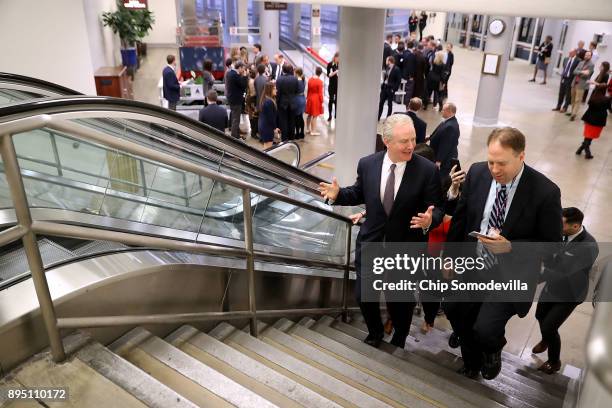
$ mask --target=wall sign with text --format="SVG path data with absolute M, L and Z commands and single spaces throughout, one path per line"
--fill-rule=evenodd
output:
M 123 3 L 124 7 L 130 9 L 148 9 L 148 7 L 147 0 L 124 0 Z
M 287 10 L 287 3 L 271 2 L 264 2 L 264 10 Z

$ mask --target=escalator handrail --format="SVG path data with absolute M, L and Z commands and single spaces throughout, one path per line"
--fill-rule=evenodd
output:
M 53 95 L 61 96 L 62 95 L 82 95 L 82 93 L 76 91 L 60 85 L 36 78 L 12 73 L 0 72 L 0 83 L 17 84 L 32 87 L 37 90 L 44 90 L 49 92 Z
M 306 170 L 306 171 L 331 157 L 332 156 L 336 153 L 332 151 L 328 151 L 313 159 L 304 164 L 304 165 L 300 166 L 301 169 Z
M 348 217 L 313 204 L 307 203 L 286 195 L 204 167 L 198 164 L 149 147 L 140 145 L 134 142 L 124 140 L 116 136 L 109 135 L 97 130 L 86 128 L 78 124 L 63 119 L 53 120 L 53 113 L 47 105 L 43 112 L 36 112 L 36 108 L 30 111 L 17 109 L 20 114 L 24 114 L 21 120 L 32 119 L 32 123 L 24 126 L 20 124 L 15 126 L 22 132 L 26 129 L 34 129 L 44 127 L 54 129 L 61 132 L 73 132 L 87 140 L 93 140 L 104 145 L 118 148 L 129 153 L 139 155 L 173 167 L 224 183 L 242 190 L 248 190 L 252 193 L 256 193 L 271 198 L 317 213 L 342 221 L 351 226 L 352 222 Z M 0 129 L 4 121 L 12 123 L 16 119 L 3 115 L 4 111 L 42 103 L 46 105 L 50 102 L 57 107 L 57 102 L 64 102 L 75 98 L 61 98 L 50 100 L 36 100 L 23 104 L 0 107 Z M 98 102 L 109 98 L 97 98 L 85 97 L 85 99 L 93 99 Z M 5 132 L 13 133 L 9 126 Z M 160 108 L 161 113 L 166 114 L 165 109 Z
M 292 182 L 296 181 L 305 186 L 318 184 L 324 180 L 301 170 L 277 159 L 269 156 L 264 152 L 249 146 L 238 140 L 228 137 L 222 132 L 201 122 L 197 121 L 179 113 L 154 105 L 142 102 L 109 97 L 72 95 L 70 96 L 61 96 L 25 101 L 0 107 L 0 117 L 4 119 L 12 114 L 16 116 L 32 114 L 37 111 L 56 111 L 60 108 L 67 108 L 74 109 L 92 107 L 100 108 L 102 104 L 104 110 L 119 110 L 127 112 L 141 113 L 164 118 L 181 125 L 188 127 L 214 141 L 213 145 L 243 160 L 254 160 L 260 168 L 267 170 Z M 200 139 L 189 139 L 190 144 L 205 145 L 204 141 Z
M 280 143 L 263 150 L 266 154 L 270 155 L 276 150 L 290 146 L 294 147 L 297 153 L 296 165 L 294 166 L 301 169 L 302 167 L 300 166 L 301 158 L 301 151 L 300 146 L 296 143 L 292 141 L 285 141 Z

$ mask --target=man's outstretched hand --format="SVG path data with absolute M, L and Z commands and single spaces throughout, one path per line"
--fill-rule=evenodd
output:
M 331 184 L 322 182 L 320 184 L 319 191 L 324 199 L 328 200 L 335 201 L 338 195 L 340 188 L 338 183 L 336 177 L 333 177 Z
M 415 228 L 428 229 L 432 222 L 432 213 L 435 206 L 429 206 L 425 213 L 418 213 L 417 216 L 412 217 L 410 228 L 415 229 Z

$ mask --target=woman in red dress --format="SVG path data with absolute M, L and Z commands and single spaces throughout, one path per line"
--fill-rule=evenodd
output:
M 607 118 L 607 111 L 611 109 L 611 102 L 610 97 L 606 96 L 608 84 L 610 64 L 605 60 L 600 67 L 600 73 L 594 81 L 588 81 L 595 86 L 588 102 L 588 108 L 582 117 L 584 123 L 583 142 L 576 152 L 579 156 L 584 150 L 586 159 L 591 159 L 594 157 L 591 152 L 590 147 L 593 140 L 598 138 L 606 124 Z
M 317 67 L 315 71 L 315 75 L 308 80 L 307 88 L 308 86 L 305 113 L 308 115 L 307 120 L 307 131 L 309 131 L 311 135 L 319 135 L 319 133 L 315 132 L 317 117 L 323 114 L 323 81 L 319 78 L 322 73 L 322 67 Z

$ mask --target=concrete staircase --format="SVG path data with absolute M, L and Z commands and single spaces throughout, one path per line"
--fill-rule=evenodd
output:
M 561 375 L 548 376 L 528 367 L 519 359 L 506 354 L 501 375 L 493 381 L 471 380 L 456 373 L 461 361 L 446 345 L 448 333 L 437 331 L 430 333 L 432 340 L 425 349 L 410 338 L 404 350 L 385 343 L 378 350 L 361 342 L 366 335 L 362 322 L 357 318 L 348 324 L 327 316 L 317 319 L 303 318 L 298 323 L 282 318 L 270 326 L 260 323 L 260 336 L 256 338 L 228 323 L 221 323 L 206 334 L 186 324 L 163 339 L 140 327 L 133 329 L 106 347 L 94 341 L 81 331 L 63 339 L 71 358 L 61 364 L 53 364 L 48 352 L 38 354 L 2 379 L 0 389 L 12 387 L 69 387 L 69 398 L 67 402 L 29 401 L 7 401 L 5 391 L 0 396 L 0 407 L 43 406 L 108 407 L 232 407 L 449 407 L 561 407 L 568 404 L 567 391 L 571 384 L 568 378 Z

